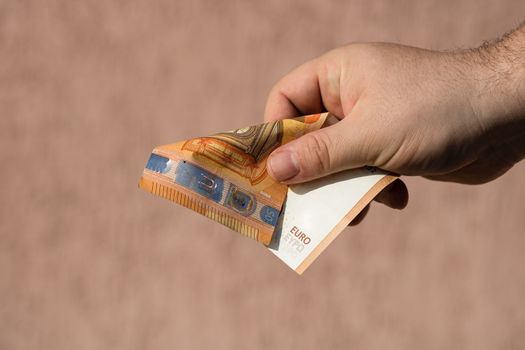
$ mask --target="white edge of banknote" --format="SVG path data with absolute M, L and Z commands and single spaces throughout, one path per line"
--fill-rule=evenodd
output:
M 271 243 L 268 249 L 299 274 L 303 273 L 310 265 L 343 230 L 366 206 L 382 190 L 398 177 L 374 168 L 361 168 L 342 172 L 303 184 L 289 186 L 285 204 L 282 211 Z

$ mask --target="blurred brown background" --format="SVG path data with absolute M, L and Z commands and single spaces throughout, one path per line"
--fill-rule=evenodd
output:
M 138 190 L 137 181 L 151 149 L 156 145 L 261 122 L 266 94 L 274 82 L 296 65 L 349 41 L 391 41 L 437 49 L 467 47 L 497 36 L 525 19 L 525 2 L 508 0 L 374 1 L 44 1 L 0 0 L 0 162 L 2 170 L 0 216 L 0 349 L 405 349 L 525 349 L 525 180 L 525 163 L 491 184 L 475 187 L 436 183 L 416 178 L 406 178 L 412 196 L 408 208 L 400 213 L 375 204 L 364 223 L 343 233 L 302 277 L 296 275 L 261 246 L 187 210 Z

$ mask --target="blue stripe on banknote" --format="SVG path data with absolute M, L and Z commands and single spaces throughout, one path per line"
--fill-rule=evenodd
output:
M 279 215 L 279 211 L 272 207 L 268 206 L 263 206 L 260 211 L 259 215 L 261 220 L 266 223 L 270 225 L 275 226 L 277 222 Z
M 170 159 L 153 153 L 150 156 L 146 165 L 146 168 L 155 172 L 163 174 L 169 171 L 171 167 L 171 164 Z
M 257 202 L 254 195 L 244 191 L 235 185 L 231 184 L 224 204 L 238 213 L 244 216 L 248 216 L 252 215 L 257 207 Z
M 184 161 L 182 161 L 177 165 L 175 181 L 178 184 L 183 186 L 216 202 L 220 202 L 222 198 L 222 194 L 224 186 L 224 180 L 218 176 L 202 168 Z

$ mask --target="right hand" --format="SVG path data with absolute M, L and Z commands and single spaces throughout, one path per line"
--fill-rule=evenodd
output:
M 509 93 L 512 81 L 493 81 L 496 70 L 488 68 L 480 53 L 475 51 L 446 53 L 390 44 L 352 44 L 332 51 L 297 68 L 280 80 L 271 91 L 266 106 L 265 117 L 267 121 L 329 111 L 341 120 L 335 125 L 310 133 L 275 150 L 268 160 L 268 171 L 275 179 L 288 184 L 303 182 L 347 169 L 365 166 L 373 166 L 400 174 L 424 176 L 436 180 L 475 184 L 487 182 L 503 174 L 522 158 L 525 130 L 522 107 L 515 95 Z M 396 206 L 404 206 L 407 198 L 400 198 Z M 525 98 L 520 90 L 518 97 Z

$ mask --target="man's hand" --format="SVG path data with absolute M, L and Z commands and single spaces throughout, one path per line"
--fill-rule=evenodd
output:
M 341 120 L 339 123 L 306 135 L 277 149 L 269 158 L 268 169 L 270 175 L 280 181 L 290 184 L 302 182 L 347 169 L 370 165 L 400 174 L 425 176 L 432 179 L 472 184 L 484 183 L 501 175 L 523 158 L 525 128 L 522 101 L 525 97 L 523 89 L 525 78 L 525 48 L 522 29 L 504 39 L 506 43 L 519 41 L 515 49 L 523 54 L 509 60 L 510 52 L 497 47 L 504 41 L 474 50 L 455 52 L 440 52 L 390 44 L 355 44 L 336 49 L 295 69 L 276 84 L 269 95 L 264 116 L 267 121 L 329 111 Z M 385 193 L 378 200 L 394 207 L 405 207 L 407 195 L 405 186 L 397 182 L 394 193 Z

